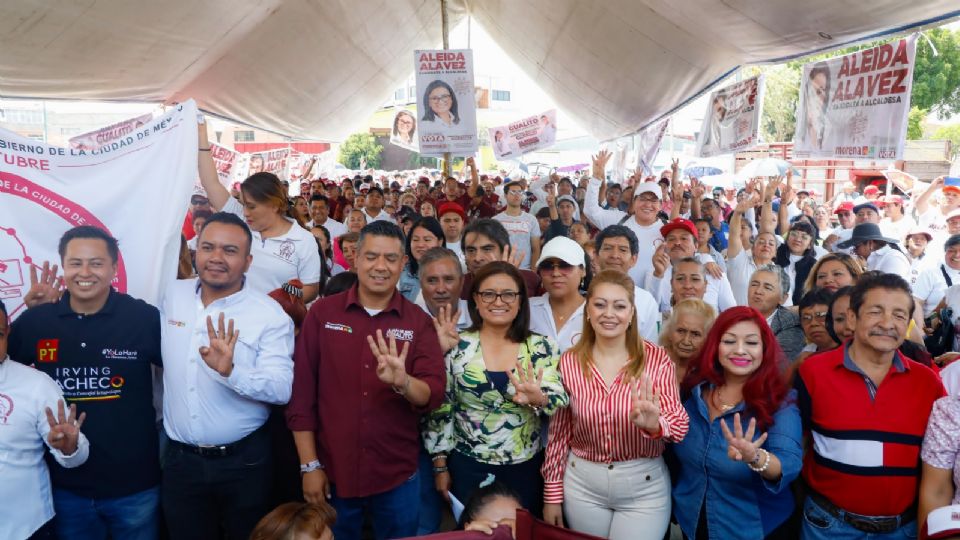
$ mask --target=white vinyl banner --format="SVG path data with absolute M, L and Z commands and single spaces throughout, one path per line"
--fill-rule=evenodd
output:
M 555 144 L 557 127 L 556 109 L 524 118 L 506 125 L 489 128 L 489 136 L 496 160 L 515 159 L 526 153 L 547 148 Z
M 728 154 L 749 149 L 758 143 L 761 118 L 763 85 L 762 76 L 756 76 L 735 83 L 711 93 L 706 112 L 697 142 L 697 156 L 702 157 L 710 157 L 723 154 Z
M 664 120 L 646 128 L 639 133 L 637 139 L 637 158 L 635 168 L 640 169 L 646 174 L 653 175 L 653 164 L 658 154 L 662 144 L 663 138 L 667 129 L 669 120 Z
M 916 34 L 899 40 L 831 59 L 804 65 L 802 73 L 794 145 L 794 156 L 798 158 L 818 157 L 856 159 L 902 159 L 909 113 L 915 55 Z
M 180 245 L 180 232 L 197 174 L 197 107 L 191 99 L 176 106 L 133 131 L 93 150 L 55 147 L 0 129 L 0 294 L 12 318 L 24 310 L 22 298 L 30 289 L 30 267 L 39 268 L 45 260 L 59 265 L 58 242 L 63 233 L 76 226 L 89 225 L 104 229 L 118 240 L 120 252 L 117 276 L 113 284 L 117 290 L 155 304 L 166 284 L 175 278 Z
M 472 49 L 457 50 L 419 50 L 414 52 L 419 122 L 419 153 L 426 155 L 438 155 L 449 152 L 456 156 L 472 156 L 478 151 L 478 137 L 476 125 L 476 103 L 473 68 Z
M 87 151 L 98 148 L 107 143 L 117 139 L 128 135 L 152 120 L 152 114 L 145 114 L 134 118 L 122 121 L 94 131 L 75 136 L 69 139 L 70 147 Z

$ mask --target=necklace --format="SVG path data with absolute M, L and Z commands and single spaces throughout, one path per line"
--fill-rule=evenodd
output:
M 720 396 L 720 386 L 714 389 L 712 396 L 714 405 L 722 414 L 734 408 L 737 404 L 729 405 L 723 402 Z

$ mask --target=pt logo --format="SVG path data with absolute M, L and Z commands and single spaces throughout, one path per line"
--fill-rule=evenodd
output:
M 59 339 L 44 339 L 37 342 L 37 361 L 43 363 L 50 363 L 58 361 L 58 353 Z

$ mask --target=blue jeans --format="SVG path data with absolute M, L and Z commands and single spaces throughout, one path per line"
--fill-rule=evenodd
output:
M 110 538 L 129 540 L 154 540 L 158 539 L 160 490 L 158 486 L 141 492 L 118 498 L 93 499 L 80 496 L 64 489 L 53 489 L 53 498 L 56 515 L 54 521 L 58 537 L 70 540 L 104 540 Z
M 917 520 L 904 524 L 897 529 L 888 533 L 868 533 L 860 530 L 840 519 L 833 516 L 814 502 L 809 497 L 804 501 L 801 539 L 806 540 L 846 540 L 875 539 L 904 540 L 917 538 Z
M 336 511 L 337 518 L 333 528 L 334 537 L 338 540 L 360 540 L 365 508 L 369 512 L 372 522 L 375 538 L 381 540 L 417 536 L 420 496 L 420 473 L 416 473 L 406 481 L 390 491 L 365 497 L 343 498 L 337 496 L 335 484 L 331 489 L 332 494 L 331 503 Z
M 440 528 L 443 499 L 436 489 L 433 480 L 433 463 L 431 457 L 422 447 L 419 458 L 420 494 L 419 523 L 416 536 L 422 536 L 438 532 Z

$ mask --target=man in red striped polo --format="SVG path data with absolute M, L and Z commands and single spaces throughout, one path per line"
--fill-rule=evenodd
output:
M 797 381 L 798 401 L 810 445 L 805 456 L 803 476 L 810 489 L 803 511 L 802 538 L 839 540 L 858 538 L 916 538 L 916 509 L 919 475 L 919 453 L 933 401 L 946 394 L 938 376 L 928 368 L 902 355 L 898 350 L 904 340 L 914 307 L 910 287 L 902 277 L 892 274 L 868 273 L 861 277 L 852 293 L 846 321 L 855 329 L 853 338 L 838 348 L 807 359 L 800 368 Z

